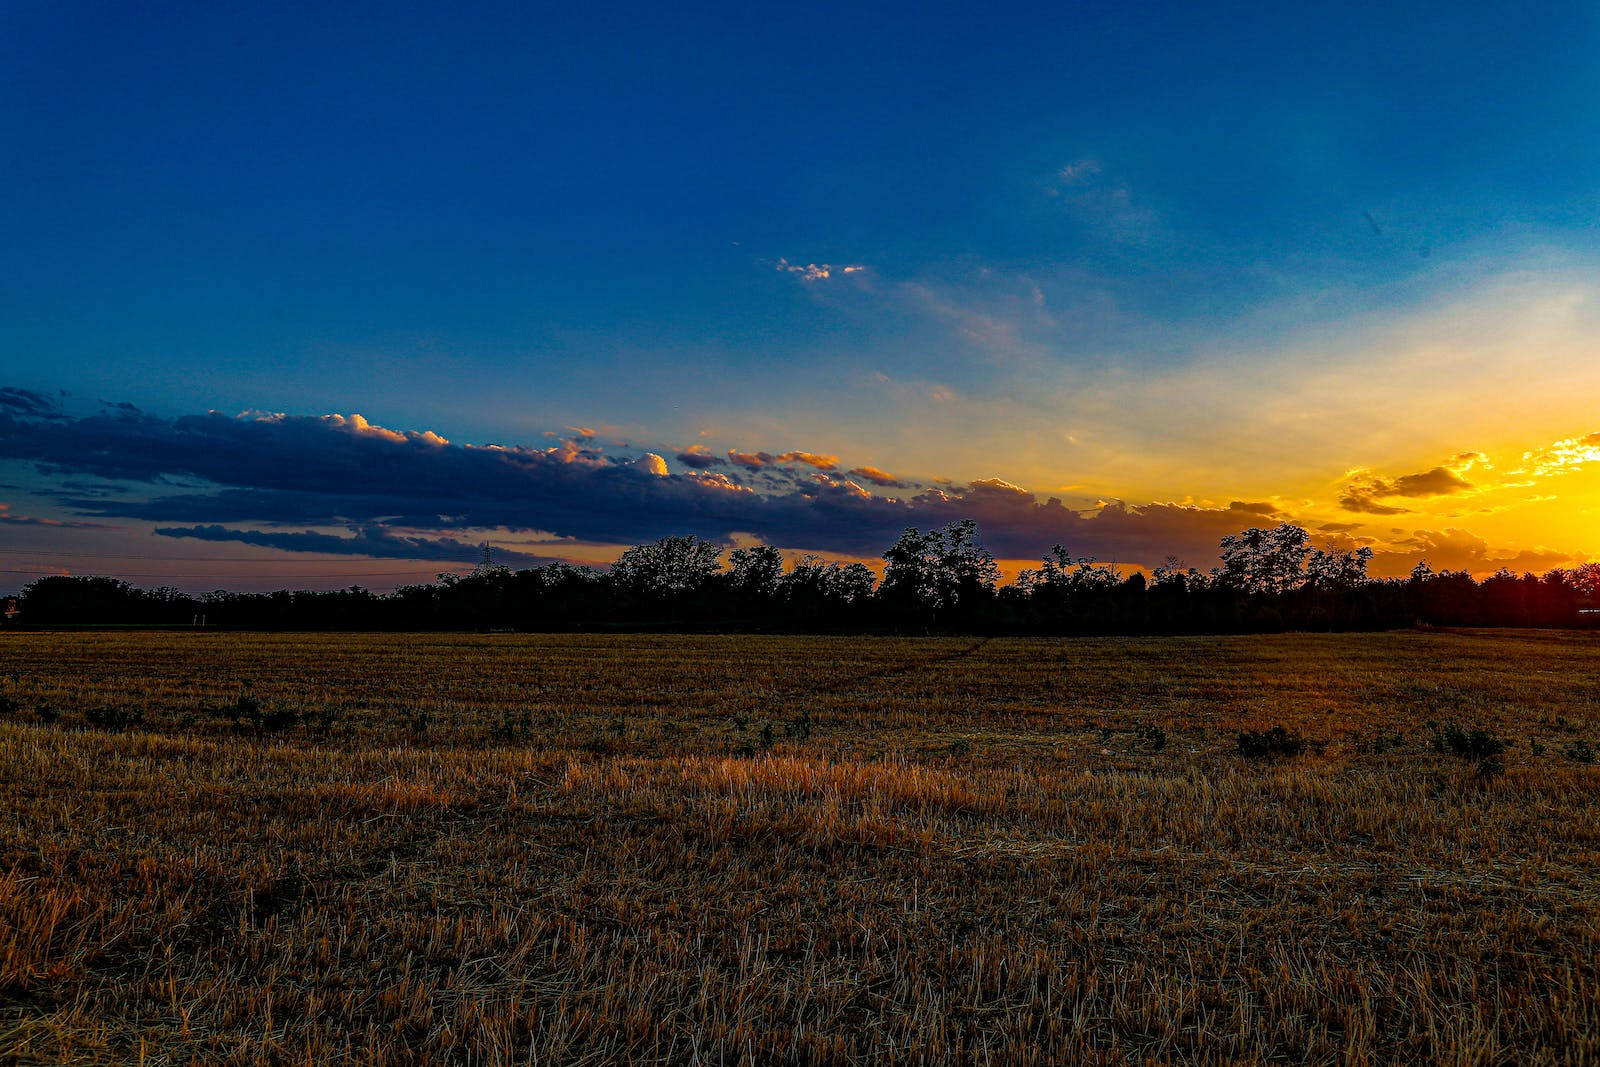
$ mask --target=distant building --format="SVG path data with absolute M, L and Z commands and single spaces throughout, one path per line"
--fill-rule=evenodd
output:
M 18 602 L 15 598 L 9 598 L 4 601 L 3 616 L 0 616 L 0 622 L 6 624 L 10 624 L 14 623 L 20 619 L 21 611 Z

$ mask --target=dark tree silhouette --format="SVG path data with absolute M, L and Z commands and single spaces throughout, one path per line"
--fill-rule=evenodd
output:
M 699 592 L 711 583 L 720 570 L 722 549 L 714 543 L 694 536 L 667 537 L 629 549 L 611 567 L 611 581 L 616 589 L 642 596 L 664 599 Z
M 1220 580 L 1227 587 L 1250 593 L 1270 595 L 1282 595 L 1298 587 L 1305 580 L 1305 563 L 1312 551 L 1307 530 L 1284 522 L 1271 530 L 1253 528 L 1222 538 Z
M 721 546 L 697 537 L 669 537 L 628 549 L 607 572 L 560 563 L 519 571 L 486 560 L 470 572 L 378 595 L 362 589 L 190 595 L 168 588 L 141 590 L 113 577 L 43 577 L 26 586 L 18 599 L 20 616 L 5 625 L 186 625 L 202 614 L 214 626 L 242 629 L 513 629 L 566 631 L 629 629 L 781 630 L 827 632 L 1178 633 L 1377 628 L 1417 625 L 1571 626 L 1600 623 L 1600 562 L 1538 576 L 1502 571 L 1479 582 L 1465 571 L 1436 572 L 1423 560 L 1406 579 L 1373 580 L 1367 574 L 1369 548 L 1312 547 L 1307 531 L 1292 525 L 1242 531 L 1221 540 L 1221 565 L 1205 575 L 1170 558 L 1147 577 L 1071 554 L 1059 545 L 1007 587 L 997 590 L 998 567 L 969 519 L 926 533 L 910 528 L 886 551 L 883 582 L 863 563 L 802 558 L 786 571 L 778 549 L 762 545 L 735 549 L 724 570 Z
M 886 564 L 881 594 L 886 603 L 914 618 L 923 617 L 932 624 L 938 621 L 942 611 L 949 622 L 951 615 L 970 619 L 993 598 L 1000 571 L 993 556 L 978 540 L 976 521 L 968 519 L 925 534 L 914 528 L 907 529 L 883 555 Z

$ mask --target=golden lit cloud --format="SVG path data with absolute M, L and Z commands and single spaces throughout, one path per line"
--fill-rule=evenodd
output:
M 1392 479 L 1383 478 L 1366 471 L 1357 471 L 1340 499 L 1340 504 L 1345 510 L 1381 515 L 1401 514 L 1410 511 L 1406 507 L 1382 502 L 1391 498 L 1424 498 L 1462 493 L 1474 488 L 1460 473 L 1483 459 L 1479 452 L 1459 454 L 1450 465 L 1440 465 L 1423 472 L 1403 475 Z
M 662 456 L 654 453 L 645 453 L 633 462 L 632 467 L 654 476 L 665 477 L 669 475 L 669 469 L 665 460 Z
M 821 470 L 832 470 L 838 466 L 839 460 L 837 456 L 800 451 L 790 451 L 780 454 L 776 459 L 780 462 L 796 462 L 815 467 Z
M 1516 473 L 1524 473 L 1541 476 L 1567 472 L 1586 464 L 1600 462 L 1600 431 L 1583 436 L 1560 440 L 1544 448 L 1523 454 L 1523 466 Z
M 883 487 L 902 488 L 907 484 L 898 479 L 891 473 L 872 466 L 858 466 L 849 470 L 849 476 Z
M 797 463 L 811 466 L 824 471 L 833 470 L 838 466 L 839 460 L 838 456 L 799 450 L 793 450 L 776 454 L 763 451 L 752 452 L 729 450 L 728 457 L 733 464 L 751 469 L 756 469 L 778 464 Z M 692 466 L 704 466 L 709 464 L 702 461 L 688 463 Z

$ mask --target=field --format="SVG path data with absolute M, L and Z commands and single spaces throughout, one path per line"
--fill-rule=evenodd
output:
M 1227 1062 L 1596 1062 L 1600 1046 L 1600 635 L 1528 631 L 1072 640 L 466 635 L 3 634 L 0 648 L 0 1062 L 463 1063 Z

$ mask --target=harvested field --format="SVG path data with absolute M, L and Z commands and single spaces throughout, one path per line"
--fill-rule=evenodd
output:
M 0 649 L 0 1061 L 189 1063 L 1011 1062 L 1593 1062 L 1600 1048 L 1600 633 L 1506 631 L 1147 639 L 1002 640 L 697 636 L 337 635 L 179 633 L 5 633 Z

